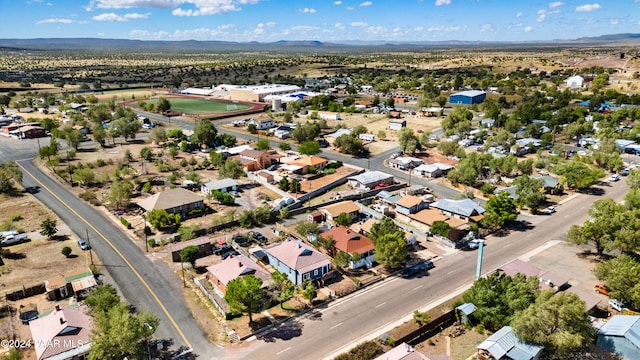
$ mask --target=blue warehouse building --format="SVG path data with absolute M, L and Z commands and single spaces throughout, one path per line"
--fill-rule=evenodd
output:
M 449 100 L 449 104 L 460 104 L 465 105 L 478 104 L 483 102 L 486 98 L 486 92 L 482 91 L 474 90 L 469 90 L 450 95 Z

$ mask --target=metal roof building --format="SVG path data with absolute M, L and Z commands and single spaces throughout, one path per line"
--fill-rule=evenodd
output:
M 466 105 L 477 104 L 482 103 L 486 98 L 486 92 L 477 90 L 470 90 L 466 91 L 460 92 L 450 95 L 449 100 L 449 104 L 462 104 Z

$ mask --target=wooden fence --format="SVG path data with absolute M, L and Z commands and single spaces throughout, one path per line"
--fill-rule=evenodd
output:
M 456 319 L 455 314 L 455 310 L 452 310 L 427 324 L 426 324 L 418 329 L 406 335 L 401 338 L 396 340 L 396 344 L 399 344 L 405 342 L 410 345 L 414 346 L 418 344 L 440 332 L 444 329 L 450 326 L 455 323 Z

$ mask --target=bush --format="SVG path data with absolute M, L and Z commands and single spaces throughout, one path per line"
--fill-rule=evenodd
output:
M 63 247 L 61 252 L 65 257 L 69 257 L 72 252 L 72 249 L 70 247 L 64 246 L 66 247 Z
M 102 167 L 106 166 L 106 162 L 103 159 L 99 159 L 95 161 L 97 162 L 95 163 L 97 167 Z
M 148 238 L 148 245 L 153 248 L 157 246 L 156 240 L 154 238 L 150 238 L 149 240 Z
M 324 175 L 328 175 L 336 173 L 336 169 L 334 168 L 327 168 L 323 170 Z
M 11 215 L 10 220 L 11 222 L 15 222 L 19 221 L 23 219 L 23 216 L 20 214 L 13 214 L 15 215 Z
M 331 162 L 326 165 L 325 169 L 335 169 L 339 168 L 343 166 L 343 163 L 341 161 L 337 161 L 335 162 Z
M 93 264 L 89 266 L 90 270 L 94 276 L 97 276 L 101 274 L 97 268 L 95 264 L 94 266 Z
M 124 217 L 120 217 L 120 221 L 127 229 L 131 229 L 131 225 Z
M 341 354 L 334 358 L 334 360 L 351 360 L 372 359 L 377 357 L 383 354 L 384 350 L 378 342 L 372 340 L 361 343 L 346 353 Z

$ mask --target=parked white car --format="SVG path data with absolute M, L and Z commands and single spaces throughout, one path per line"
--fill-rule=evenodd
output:
M 620 312 L 621 312 L 624 307 L 624 305 L 621 301 L 614 299 L 610 299 L 608 303 L 610 307 Z
M 620 177 L 618 174 L 613 174 L 609 179 L 610 182 L 614 182 L 619 181 Z

